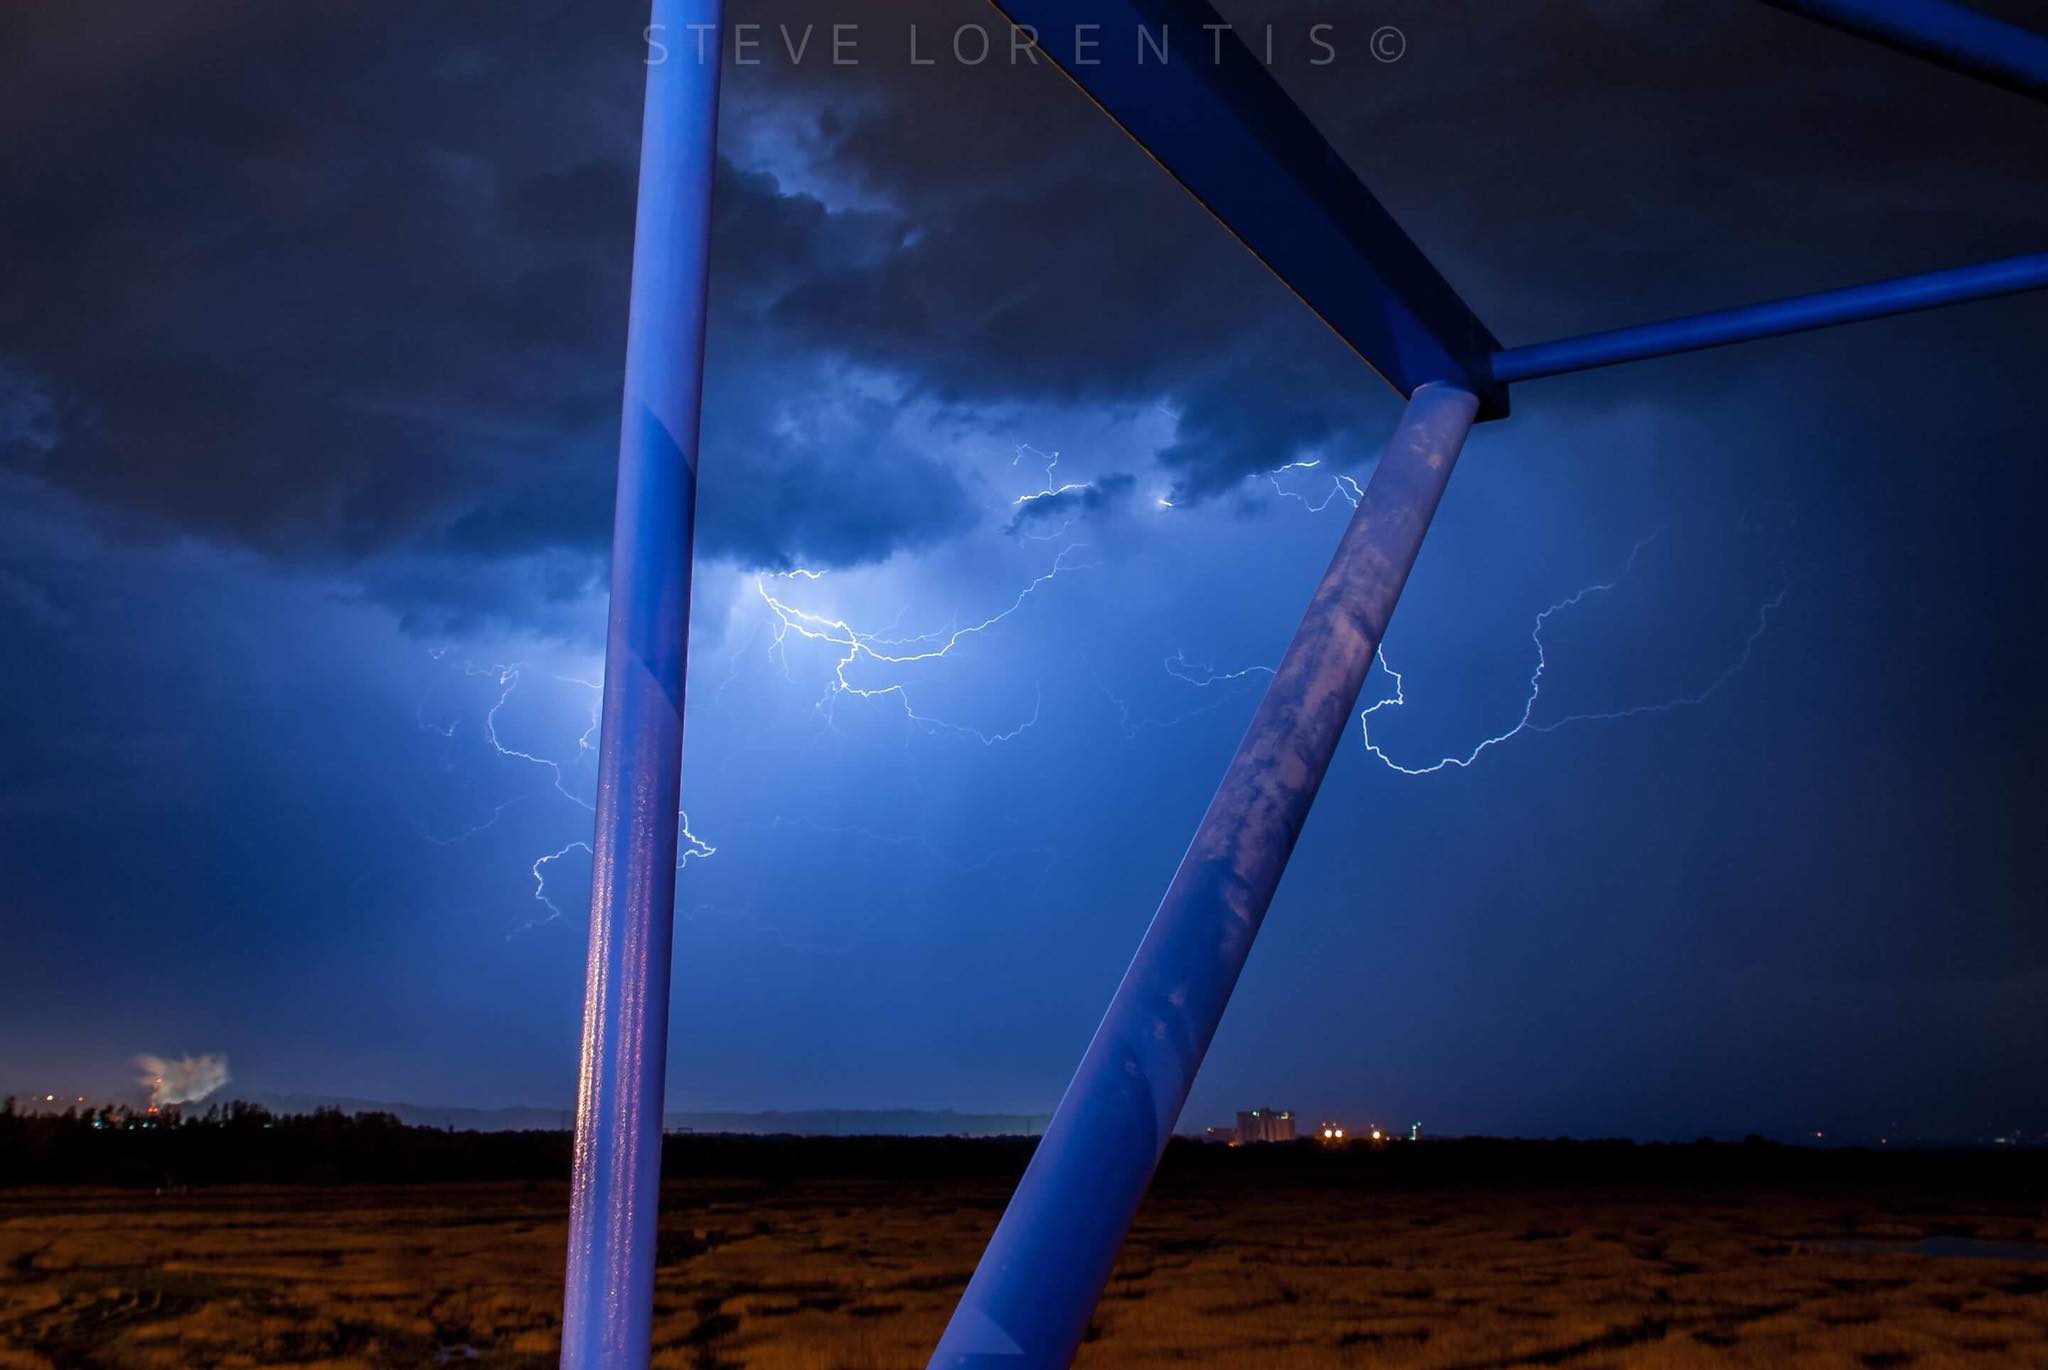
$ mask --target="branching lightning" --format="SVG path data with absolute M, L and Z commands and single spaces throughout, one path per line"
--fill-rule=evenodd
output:
M 1162 662 L 1166 674 L 1202 690 L 1217 686 L 1229 686 L 1260 677 L 1269 677 L 1274 673 L 1272 667 L 1254 666 L 1224 673 L 1210 664 L 1189 661 L 1183 651 L 1178 650 Z M 1167 729 L 1224 706 L 1235 696 L 1235 691 L 1226 688 L 1210 701 L 1164 718 L 1153 717 L 1133 718 L 1128 703 L 1105 686 L 1104 691 L 1119 710 L 1121 728 L 1127 738 L 1134 739 L 1148 728 Z
M 1332 477 L 1331 489 L 1323 494 L 1320 500 L 1311 500 L 1307 495 L 1282 485 L 1280 477 L 1288 472 L 1319 469 L 1322 464 L 1320 459 L 1291 462 L 1266 473 L 1266 478 L 1280 497 L 1301 502 L 1312 514 L 1321 512 L 1337 499 L 1342 497 L 1354 510 L 1362 497 L 1363 490 L 1354 478 L 1344 473 L 1335 473 Z
M 1274 668 L 1263 666 L 1253 666 L 1230 672 L 1219 671 L 1213 664 L 1192 662 L 1187 659 L 1183 651 L 1178 651 L 1166 660 L 1163 665 L 1166 673 L 1199 688 L 1205 688 L 1214 684 L 1241 680 L 1261 675 L 1269 677 L 1274 673 Z
M 1042 588 L 1067 572 L 1091 568 L 1094 563 L 1071 560 L 1086 544 L 1069 544 L 1059 551 L 1048 568 L 1025 584 L 1005 607 L 976 622 L 909 636 L 894 636 L 904 614 L 901 609 L 890 626 L 872 631 L 856 628 L 849 619 L 799 607 L 770 588 L 770 580 L 817 583 L 827 573 L 804 568 L 755 575 L 755 592 L 775 617 L 769 650 L 779 656 L 786 679 L 789 674 L 787 648 L 792 637 L 827 645 L 837 653 L 830 678 L 816 706 L 829 720 L 842 696 L 870 700 L 893 699 L 907 721 L 928 732 L 970 738 L 987 747 L 1014 740 L 1040 721 L 1043 691 L 1035 691 L 1031 715 L 1010 728 L 991 731 L 946 719 L 918 709 L 903 678 L 892 678 L 881 684 L 862 684 L 854 676 L 868 668 L 896 677 L 904 670 L 947 657 L 968 640 L 982 635 L 1017 612 Z M 1022 443 L 1009 463 L 1016 467 L 1028 457 L 1043 464 L 1044 486 L 1013 497 L 1013 508 L 1087 489 L 1088 482 L 1058 481 L 1059 452 L 1048 453 Z M 1035 542 L 1059 538 L 1072 520 L 1047 535 L 1019 535 Z
M 781 652 L 787 669 L 786 645 L 790 635 L 829 645 L 838 651 L 831 679 L 816 706 L 829 717 L 840 695 L 872 700 L 893 697 L 907 720 L 927 730 L 972 738 L 987 746 L 1013 740 L 1038 722 L 1042 695 L 1028 718 L 1008 730 L 990 732 L 920 712 L 912 702 L 906 684 L 899 680 L 879 685 L 861 685 L 848 675 L 864 660 L 876 666 L 903 667 L 944 658 L 967 639 L 986 631 L 1016 612 L 1034 592 L 1066 570 L 1076 569 L 1066 559 L 1080 547 L 1071 545 L 1060 552 L 1049 569 L 1029 582 L 1006 608 L 973 624 L 902 638 L 862 632 L 846 620 L 794 607 L 770 593 L 767 573 L 755 577 L 756 592 L 778 620 L 770 650 Z M 778 578 L 799 577 L 817 581 L 821 573 L 798 571 L 778 573 Z
M 1016 467 L 1028 455 L 1043 462 L 1046 483 L 1041 489 L 1016 496 L 1012 501 L 1013 505 L 1023 505 L 1034 501 L 1088 488 L 1088 482 L 1064 482 L 1055 486 L 1053 482 L 1060 459 L 1060 452 L 1045 453 L 1027 444 L 1019 444 L 1011 464 Z
M 497 729 L 498 716 L 520 684 L 523 668 L 517 663 L 483 668 L 465 665 L 466 674 L 493 676 L 501 691 L 484 716 L 483 727 L 485 740 L 498 755 L 531 763 L 543 767 L 551 773 L 553 786 L 560 795 L 587 810 L 595 811 L 590 803 L 568 789 L 565 784 L 564 763 L 508 746 L 500 739 Z M 578 739 L 578 757 L 588 750 L 588 741 L 596 726 L 596 708 L 594 704 L 591 727 Z M 556 680 L 597 691 L 598 687 L 586 681 L 557 675 Z
M 1382 709 L 1403 707 L 1407 702 L 1403 675 L 1388 663 L 1382 647 L 1375 660 L 1393 683 L 1395 692 L 1364 709 L 1360 715 L 1361 739 L 1366 751 L 1390 769 L 1406 776 L 1425 776 L 1450 768 L 1470 768 L 1484 753 L 1524 732 L 1552 733 L 1577 723 L 1618 720 L 1702 705 L 1750 664 L 1756 645 L 1768 628 L 1771 614 L 1782 608 L 1790 589 L 1782 589 L 1759 607 L 1756 624 L 1745 640 L 1740 655 L 1702 690 L 1654 702 L 1612 710 L 1573 713 L 1541 723 L 1534 718 L 1549 660 L 1543 633 L 1552 616 L 1577 606 L 1592 596 L 1611 592 L 1627 579 L 1643 550 L 1660 536 L 1654 533 L 1636 543 L 1616 578 L 1588 585 L 1537 613 L 1530 637 L 1537 656 L 1519 719 L 1505 731 L 1482 739 L 1462 755 L 1450 754 L 1425 765 L 1411 766 L 1394 760 L 1371 737 L 1371 718 Z
M 602 683 L 576 676 L 548 673 L 549 679 L 590 692 L 591 702 L 585 726 L 576 739 L 574 754 L 563 760 L 508 744 L 499 733 L 499 718 L 529 669 L 521 663 L 481 665 L 464 663 L 464 676 L 489 679 L 498 691 L 482 718 L 480 733 L 495 755 L 547 770 L 553 792 L 587 813 L 595 813 L 593 802 L 571 787 L 572 773 L 594 751 L 601 718 Z M 547 891 L 547 867 L 576 851 L 593 852 L 589 841 L 578 839 L 536 857 L 529 866 L 533 899 L 547 910 L 546 915 L 530 921 L 515 931 L 568 917 Z M 450 837 L 422 831 L 420 835 L 434 845 L 447 847 L 463 843 L 496 826 L 505 813 L 535 797 L 530 793 L 513 795 L 495 805 L 487 817 Z M 718 850 L 692 832 L 687 811 L 679 811 L 679 846 L 677 868 L 680 872 L 692 856 L 704 860 Z M 419 726 L 445 738 L 454 739 L 462 721 L 458 718 L 444 725 L 427 721 L 422 708 Z M 431 653 L 438 661 L 447 654 L 443 647 Z
M 1060 461 L 1060 452 L 1045 453 L 1027 444 L 1019 444 L 1010 464 L 1014 467 L 1020 464 L 1027 455 L 1043 463 L 1045 482 L 1041 489 L 1020 494 L 1012 500 L 1012 507 L 1021 508 L 1037 501 L 1089 489 L 1089 482 L 1067 482 L 1055 483 L 1055 473 Z M 1073 520 L 1069 518 L 1062 521 L 1059 527 L 1048 532 L 1035 534 L 1017 531 L 1015 535 L 1026 541 L 1051 541 L 1060 537 L 1071 527 Z
M 581 851 L 587 854 L 593 854 L 593 847 L 587 842 L 576 840 L 556 850 L 537 857 L 529 868 L 534 888 L 532 897 L 549 911 L 547 918 L 534 921 L 550 921 L 562 919 L 566 916 L 563 910 L 547 895 L 545 867 L 565 857 L 572 851 Z
M 1530 633 L 1536 657 L 1519 717 L 1506 730 L 1483 738 L 1461 754 L 1450 754 L 1426 764 L 1410 765 L 1394 759 L 1372 736 L 1373 715 L 1408 704 L 1403 674 L 1391 667 L 1382 645 L 1374 660 L 1392 684 L 1394 692 L 1361 710 L 1361 739 L 1367 753 L 1391 770 L 1413 778 L 1473 766 L 1483 754 L 1525 732 L 1552 733 L 1578 723 L 1614 721 L 1704 705 L 1748 666 L 1775 613 L 1782 609 L 1790 593 L 1787 586 L 1759 605 L 1755 623 L 1736 658 L 1701 689 L 1653 702 L 1609 710 L 1575 712 L 1541 722 L 1535 717 L 1549 663 L 1544 633 L 1552 618 L 1594 597 L 1614 591 L 1631 576 L 1641 555 L 1661 534 L 1656 532 L 1634 544 L 1620 572 L 1608 580 L 1588 585 L 1538 612 Z M 1343 473 L 1336 474 L 1328 491 L 1315 500 L 1281 482 L 1286 473 L 1319 469 L 1320 460 L 1292 461 L 1265 474 L 1278 496 L 1300 502 L 1311 512 L 1320 512 L 1340 497 L 1354 509 L 1364 493 L 1356 481 Z M 1167 675 L 1203 690 L 1273 674 L 1271 667 L 1255 666 L 1229 672 L 1193 661 L 1178 651 L 1163 664 Z M 1226 696 L 1165 719 L 1132 719 L 1128 707 L 1118 700 L 1125 735 L 1133 737 L 1147 727 L 1170 727 L 1229 702 Z
M 833 665 L 817 707 L 829 717 L 842 697 L 892 701 L 907 721 L 928 732 L 970 738 L 988 747 L 1012 740 L 1037 724 L 1041 701 L 1035 700 L 1029 715 L 1002 729 L 977 728 L 936 715 L 914 700 L 911 672 L 944 658 L 1021 610 L 1042 588 L 1061 575 L 1093 564 L 1079 560 L 1080 544 L 1061 549 L 1048 567 L 1025 583 L 1006 604 L 976 621 L 907 636 L 897 630 L 905 611 L 880 628 L 857 628 L 849 617 L 817 611 L 797 602 L 797 588 L 824 582 L 827 572 L 802 568 L 754 577 L 755 592 L 770 612 L 767 649 L 790 678 L 789 648 L 793 642 L 822 643 L 833 651 Z M 452 835 L 421 831 L 424 840 L 443 847 L 464 843 L 498 826 L 508 812 L 550 792 L 586 813 L 593 812 L 591 775 L 584 763 L 593 758 L 600 725 L 602 691 L 600 682 L 513 663 L 462 664 L 463 676 L 485 682 L 492 692 L 479 720 L 434 718 L 423 704 L 417 712 L 419 728 L 451 741 L 466 726 L 472 726 L 496 756 L 545 771 L 548 787 L 503 798 L 478 820 Z M 589 691 L 591 709 L 572 751 L 545 749 L 510 735 L 506 726 L 515 697 L 523 689 L 545 681 Z M 526 927 L 570 917 L 559 895 L 563 860 L 594 854 L 589 838 L 580 837 L 535 855 L 527 865 L 532 897 L 542 910 Z M 1058 480 L 1059 455 L 1020 444 L 1009 464 L 1043 464 L 1044 487 L 1014 497 L 1017 507 L 1087 489 L 1086 483 Z M 693 831 L 686 811 L 680 815 L 679 871 L 693 858 L 707 859 L 718 850 Z M 887 839 L 865 829 L 819 830 L 866 840 L 925 845 L 922 838 Z M 758 633 L 736 648 L 725 680 L 711 696 L 715 701 L 738 674 L 740 653 L 759 640 Z M 430 655 L 444 661 L 451 649 L 441 646 Z M 1030 541 L 1051 540 L 1063 530 L 1030 537 Z

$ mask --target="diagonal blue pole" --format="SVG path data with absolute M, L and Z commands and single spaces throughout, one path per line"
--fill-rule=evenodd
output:
M 1775 7 L 1842 30 L 2037 99 L 2048 99 L 2048 36 L 1951 0 L 1764 0 Z
M 1247 956 L 1351 711 L 1478 407 L 1474 394 L 1442 382 L 1416 388 L 1301 623 L 1149 928 L 937 1347 L 929 1366 L 949 1370 L 1055 1370 L 1070 1363 Z
M 720 0 L 655 0 L 649 39 L 602 706 L 590 924 L 561 1356 L 563 1370 L 637 1370 L 649 1361 L 677 845 L 687 635 L 719 61 Z

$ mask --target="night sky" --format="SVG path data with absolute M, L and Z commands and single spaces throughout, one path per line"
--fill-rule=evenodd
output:
M 0 1088 L 122 1090 L 138 1053 L 226 1052 L 239 1089 L 452 1104 L 569 1103 L 581 1005 L 592 758 L 644 48 L 640 3 L 82 3 L 10 5 L 0 29 L 0 770 Z M 945 57 L 953 28 L 997 21 L 972 0 L 867 7 L 735 0 L 731 18 L 770 26 L 724 89 L 684 788 L 696 854 L 682 874 L 668 1094 L 671 1108 L 934 1107 L 1049 1112 L 1122 970 L 1349 513 L 1337 477 L 1365 479 L 1399 401 L 1053 69 Z M 1344 743 L 1189 1105 L 1184 1129 L 1256 1104 L 1433 1130 L 1673 1136 L 1819 1128 L 1952 1135 L 2048 1128 L 2048 928 L 2042 394 L 2048 299 L 2035 295 L 1517 387 L 1514 417 L 1475 432 L 1385 643 L 1404 696 Z M 2048 109 L 1754 4 L 1377 3 L 1225 4 L 1239 23 L 1274 22 L 1277 74 L 1496 333 L 1511 344 L 2048 247 Z M 857 66 L 790 58 L 773 25 L 861 23 Z M 785 631 L 770 600 L 859 631 L 865 656 Z M 1312 67 L 1311 23 L 1332 22 L 1337 61 Z M 1397 62 L 1368 50 L 1380 24 L 1405 36 Z

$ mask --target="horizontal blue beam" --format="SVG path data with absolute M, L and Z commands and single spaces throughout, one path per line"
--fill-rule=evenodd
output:
M 1949 0 L 1763 0 L 1767 4 L 2035 98 L 2048 99 L 2048 37 Z
M 1502 350 L 1491 358 L 1492 375 L 1501 385 L 1634 361 L 2048 287 L 2048 253 L 2037 253 L 1976 265 L 1916 275 L 1715 312 Z
M 1499 344 L 1255 55 L 1205 0 L 991 0 L 997 8 L 1359 355 L 1405 397 L 1428 382 L 1451 382 L 1480 396 L 1482 419 L 1506 414 L 1506 392 L 1488 379 L 1484 362 Z

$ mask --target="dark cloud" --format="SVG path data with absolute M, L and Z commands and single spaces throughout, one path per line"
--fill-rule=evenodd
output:
M 645 3 L 71 3 L 2 12 L 0 410 L 0 864 L 10 872 L 8 963 L 47 968 L 0 1001 L 0 1067 L 41 1077 L 120 1046 L 122 1005 L 174 1015 L 197 1040 L 262 1042 L 269 1071 L 376 1098 L 571 1088 L 577 937 L 497 938 L 532 905 L 533 858 L 590 831 L 543 769 L 493 754 L 481 729 L 505 652 L 587 674 L 611 495 Z M 831 649 L 782 639 L 742 578 L 712 569 L 700 601 L 687 796 L 720 857 L 691 865 L 676 1040 L 708 1044 L 768 1024 L 748 1051 L 679 1053 L 677 1086 L 780 1107 L 839 1093 L 1049 1105 L 1092 1024 L 1253 696 L 1197 692 L 1160 660 L 1275 661 L 1343 511 L 1327 478 L 1383 438 L 1387 392 L 1054 71 L 906 65 L 904 28 L 993 20 L 979 0 L 829 10 L 817 0 L 734 0 L 738 21 L 862 21 L 864 65 L 729 69 L 699 527 L 707 551 L 751 566 L 847 566 L 1013 522 L 1018 539 L 967 539 L 868 576 L 789 584 L 805 605 L 904 637 L 1019 607 L 913 677 L 919 703 L 978 726 L 1034 725 L 991 749 L 902 727 L 895 700 L 830 695 Z M 1410 706 L 1387 717 L 1389 745 L 1419 761 L 1511 725 L 1529 682 L 1532 615 L 1617 568 L 1634 538 L 1672 521 L 1659 566 L 1555 620 L 1541 717 L 1629 704 L 1710 679 L 1768 594 L 1791 587 L 1751 666 L 1707 707 L 1517 739 L 1474 770 L 1412 782 L 1362 762 L 1354 733 L 1334 771 L 1188 1118 L 1274 1083 L 1306 1100 L 1543 1131 L 1761 1125 L 1784 1113 L 1998 1117 L 2042 1072 L 2044 652 L 2028 593 L 2043 582 L 2039 295 L 1524 388 L 1513 420 L 1475 434 L 1393 628 Z M 1511 342 L 2040 246 L 2048 125 L 2035 105 L 1758 7 L 1589 2 L 1227 4 L 1236 18 L 1335 18 L 1341 62 L 1282 75 L 1478 310 Z M 589 693 L 531 663 L 504 737 L 577 756 Z M 1288 487 L 1328 504 L 1317 518 L 1253 481 L 1244 507 L 1150 511 L 1144 432 L 1185 504 L 1298 455 L 1323 462 Z M 1029 439 L 1109 477 L 1015 507 L 1031 465 L 971 470 Z M 1783 562 L 1723 545 L 1742 509 L 1796 510 Z M 1360 996 L 1415 1050 L 1357 1051 Z M 1372 63 L 1359 24 L 1406 31 L 1400 63 Z M 1055 585 L 1056 550 L 1026 540 L 1093 518 Z M 847 951 L 795 954 L 784 925 Z M 1591 1062 L 1561 1093 L 1543 1064 Z M 165 982 L 232 990 L 165 998 Z
M 27 7 L 7 19 L 21 70 L 0 95 L 14 137 L 0 161 L 16 202 L 0 233 L 13 276 L 0 308 L 7 462 L 87 500 L 282 558 L 601 556 L 608 526 L 641 77 L 640 6 L 532 2 L 491 16 L 448 4 L 331 9 L 276 5 Z M 1391 402 L 1365 369 L 1054 70 L 1024 64 L 910 66 L 904 36 L 993 19 L 964 0 L 926 0 L 862 19 L 860 66 L 788 60 L 774 29 L 846 21 L 822 0 L 741 1 L 732 18 L 767 25 L 758 65 L 729 66 L 718 196 L 701 529 L 707 551 L 755 564 L 856 563 L 946 536 L 972 519 L 945 443 L 993 405 L 1165 403 L 1180 425 L 1159 456 L 1185 499 L 1206 497 L 1311 449 L 1370 454 Z M 2048 134 L 2014 128 L 2011 97 L 1767 11 L 1503 4 L 1478 17 L 1396 2 L 1363 16 L 1306 3 L 1238 4 L 1229 17 L 1287 32 L 1332 19 L 1339 61 L 1317 69 L 1285 42 L 1280 76 L 1499 333 L 1513 341 L 2026 248 L 2048 227 L 2048 194 L 2033 174 Z M 1404 28 L 1407 54 L 1383 65 L 1364 52 L 1364 18 Z
M 2048 227 L 2048 194 L 2027 168 L 2048 151 L 2048 134 L 2012 96 L 1769 11 L 1605 4 L 1566 11 L 1531 3 L 1493 6 L 1478 16 L 1418 3 L 1384 3 L 1363 14 L 1306 2 L 1225 4 L 1227 18 L 1284 34 L 1332 20 L 1340 60 L 1319 69 L 1282 41 L 1279 76 L 1483 316 L 1516 342 L 2031 249 Z M 914 73 L 884 60 L 878 89 L 810 145 L 836 176 L 894 207 L 917 230 L 884 258 L 809 278 L 778 302 L 776 321 L 814 345 L 884 364 L 947 401 L 1167 402 L 1181 426 L 1160 457 L 1186 499 L 1212 495 L 1317 447 L 1363 456 L 1375 451 L 1392 402 L 1367 370 L 1060 76 L 1045 68 L 940 64 Z M 753 77 L 786 98 L 825 102 L 844 95 L 843 72 L 771 61 Z M 912 21 L 935 33 L 985 16 L 935 4 L 863 30 L 895 36 Z M 1363 41 L 1377 23 L 1396 23 L 1409 39 L 1400 63 L 1373 62 Z
M 56 444 L 39 469 L 52 481 L 110 506 L 144 509 L 175 529 L 243 542 L 283 557 L 347 557 L 440 534 L 448 519 L 520 476 L 599 458 L 614 417 L 625 231 L 559 213 L 565 181 L 594 196 L 591 163 L 630 155 L 631 100 L 584 102 L 584 112 L 525 108 L 549 46 L 572 81 L 585 71 L 631 73 L 631 45 L 539 12 L 516 44 L 488 41 L 449 6 L 405 7 L 369 24 L 361 14 L 252 5 L 174 7 L 175 21 L 159 15 L 141 52 L 123 44 L 134 27 L 124 6 L 38 8 L 23 53 L 32 65 L 11 96 L 30 114 L 31 136 L 10 140 L 5 175 L 26 191 L 0 233 L 20 285 L 0 304 L 17 371 L 32 377 L 57 407 Z M 574 501 L 545 535 L 555 542 L 591 541 Z
M 82 6 L 15 17 L 34 67 L 7 99 L 33 136 L 10 140 L 3 175 L 26 192 L 0 229 L 0 251 L 20 268 L 0 310 L 8 347 L 0 377 L 0 452 L 9 464 L 102 507 L 139 513 L 160 530 L 247 544 L 278 559 L 355 562 L 372 555 L 469 560 L 564 551 L 600 557 L 608 534 L 632 208 L 641 48 L 630 6 L 594 13 L 538 4 L 486 27 L 451 5 L 366 16 L 264 6 L 193 8 L 139 27 L 111 7 Z M 893 438 L 890 405 L 841 395 L 833 355 L 777 343 L 765 322 L 774 302 L 812 274 L 857 269 L 904 229 L 898 218 L 828 209 L 730 164 L 721 166 L 703 529 L 708 550 L 759 563 L 866 561 L 956 526 L 965 500 L 952 473 Z M 399 580 L 413 585 L 460 578 L 454 568 Z

